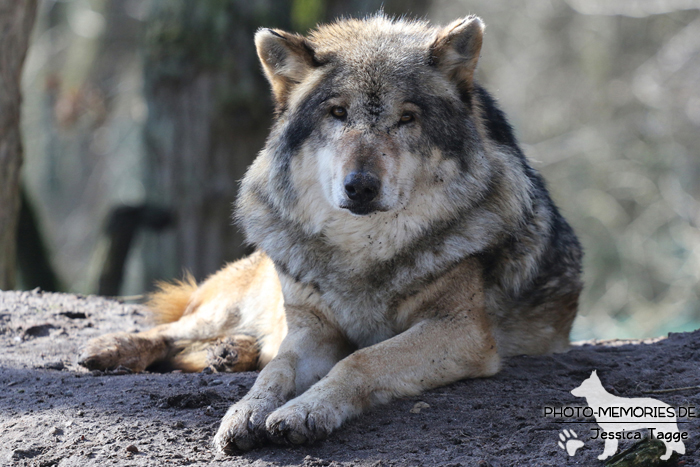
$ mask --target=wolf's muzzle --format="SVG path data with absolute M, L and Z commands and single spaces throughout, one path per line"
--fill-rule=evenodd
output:
M 344 182 L 345 193 L 348 199 L 360 205 L 364 205 L 369 203 L 375 199 L 379 193 L 381 185 L 379 178 L 368 172 L 353 172 L 345 177 Z
M 370 172 L 362 171 L 353 172 L 346 176 L 344 180 L 344 187 L 346 199 L 339 207 L 347 209 L 354 214 L 359 215 L 366 215 L 376 210 L 377 208 L 375 201 L 379 194 L 381 186 L 381 182 L 379 178 Z

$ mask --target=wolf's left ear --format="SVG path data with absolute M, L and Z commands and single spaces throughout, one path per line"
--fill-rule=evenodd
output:
M 258 56 L 262 64 L 266 76 L 271 85 L 274 97 L 278 105 L 284 105 L 293 86 L 302 81 L 315 65 L 314 52 L 309 42 L 302 36 L 278 30 L 268 29 L 259 29 L 254 37 Z
M 482 45 L 484 25 L 481 19 L 475 16 L 468 16 L 449 25 L 439 32 L 430 49 L 430 58 L 432 63 L 458 85 L 460 89 L 467 90 L 471 88 L 474 74 Z

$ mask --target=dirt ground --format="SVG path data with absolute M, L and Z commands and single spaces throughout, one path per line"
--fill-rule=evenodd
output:
M 568 353 L 547 357 L 521 357 L 510 359 L 494 378 L 464 381 L 380 407 L 348 423 L 323 442 L 307 447 L 270 446 L 236 457 L 217 455 L 209 445 L 227 406 L 241 398 L 254 382 L 256 373 L 228 374 L 93 374 L 75 365 L 81 345 L 94 336 L 118 330 L 141 331 L 149 326 L 146 309 L 100 298 L 35 292 L 0 292 L 0 465 L 35 466 L 143 466 L 182 465 L 242 466 L 291 465 L 318 466 L 501 466 L 522 465 L 529 466 L 604 465 L 596 459 L 603 449 L 602 439 L 593 440 L 595 423 L 591 420 L 544 417 L 544 407 L 586 405 L 569 393 L 596 369 L 607 391 L 623 397 L 653 397 L 674 406 L 690 406 L 700 413 L 700 332 L 673 335 L 666 339 L 645 343 L 614 343 L 576 346 Z M 700 419 L 679 418 L 679 428 L 690 435 L 685 442 L 686 454 L 672 465 L 699 466 Z M 572 458 L 556 444 L 563 429 L 573 429 L 585 444 Z M 626 440 L 619 443 L 622 450 L 634 442 Z M 663 389 L 677 389 L 670 392 L 651 392 Z

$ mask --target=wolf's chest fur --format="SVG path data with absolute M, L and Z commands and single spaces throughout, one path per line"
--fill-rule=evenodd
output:
M 412 252 L 397 253 L 388 259 L 378 261 L 381 238 L 368 239 L 360 245 L 351 245 L 347 248 L 331 244 L 325 235 L 307 237 L 298 235 L 298 231 L 284 230 L 278 233 L 280 238 L 295 239 L 291 256 L 286 245 L 275 244 L 278 248 L 273 248 L 267 252 L 275 262 L 279 272 L 288 276 L 298 283 L 309 286 L 331 321 L 335 322 L 353 344 L 360 348 L 385 340 L 405 330 L 407 325 L 397 312 L 397 307 L 402 300 L 419 288 L 427 276 L 447 266 L 452 258 L 445 252 L 438 249 L 420 253 Z M 431 265 L 429 269 L 415 267 L 421 261 Z M 382 239 L 388 243 L 391 239 Z

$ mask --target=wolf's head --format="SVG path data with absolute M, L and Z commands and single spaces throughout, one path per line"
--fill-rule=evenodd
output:
M 447 185 L 465 167 L 479 168 L 480 139 L 470 95 L 474 86 L 473 77 L 482 43 L 483 24 L 479 18 L 472 16 L 459 20 L 444 28 L 432 28 L 426 22 L 395 20 L 378 15 L 361 20 L 351 19 L 320 27 L 307 37 L 271 29 L 259 29 L 255 38 L 258 54 L 272 88 L 277 110 L 277 119 L 263 156 L 269 159 L 265 164 L 273 190 L 286 203 L 300 202 L 301 208 L 314 211 L 307 216 L 323 214 L 358 216 L 409 208 L 420 201 L 420 192 L 426 186 Z M 439 210 L 433 198 L 433 208 Z
M 591 397 L 599 393 L 604 389 L 595 369 L 589 378 L 585 380 L 576 388 L 571 391 L 571 394 L 577 397 Z

